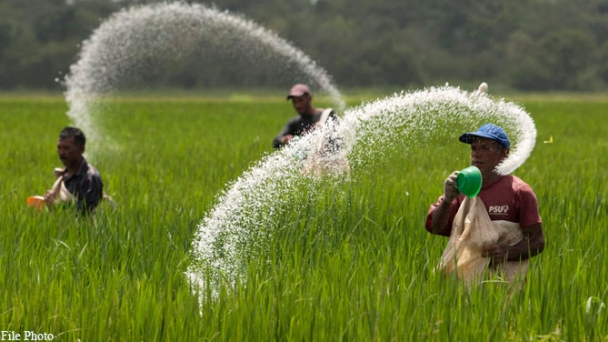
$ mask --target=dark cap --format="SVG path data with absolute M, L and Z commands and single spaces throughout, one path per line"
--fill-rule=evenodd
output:
M 299 97 L 304 95 L 305 94 L 311 94 L 311 93 L 308 87 L 304 84 L 295 84 L 291 89 L 287 97 L 287 101 L 293 97 Z
M 510 142 L 508 137 L 504 130 L 500 127 L 493 124 L 483 124 L 477 131 L 465 133 L 460 136 L 459 140 L 464 143 L 471 144 L 475 138 L 485 138 L 493 140 L 497 142 L 505 148 L 510 148 Z

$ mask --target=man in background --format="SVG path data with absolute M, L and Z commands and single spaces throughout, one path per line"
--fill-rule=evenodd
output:
M 57 147 L 58 155 L 65 169 L 55 169 L 56 181 L 51 189 L 47 190 L 44 199 L 46 205 L 50 208 L 61 202 L 68 203 L 73 203 L 78 211 L 85 215 L 95 211 L 103 197 L 103 184 L 101 176 L 98 170 L 86 161 L 82 154 L 85 152 L 86 138 L 84 134 L 80 129 L 73 127 L 65 127 L 59 134 Z
M 325 112 L 320 108 L 315 108 L 312 104 L 312 95 L 307 85 L 303 84 L 296 84 L 291 89 L 287 96 L 287 100 L 291 100 L 294 108 L 299 115 L 294 117 L 287 123 L 279 134 L 273 139 L 273 146 L 276 150 L 288 144 L 296 137 L 305 135 L 315 129 L 317 125 L 322 124 L 329 118 L 336 119 L 334 111 L 329 109 Z

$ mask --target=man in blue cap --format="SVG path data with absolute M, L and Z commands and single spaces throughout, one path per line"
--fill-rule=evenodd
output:
M 513 175 L 503 175 L 497 172 L 497 167 L 509 154 L 510 142 L 508 136 L 502 128 L 493 124 L 485 124 L 476 131 L 465 133 L 458 137 L 460 141 L 471 145 L 471 164 L 480 169 L 482 176 L 482 187 L 478 195 L 477 201 L 482 200 L 492 225 L 505 221 L 518 224 L 523 238 L 517 243 L 510 245 L 506 245 L 499 242 L 483 246 L 482 257 L 490 258 L 489 269 L 494 268 L 502 263 L 523 261 L 542 252 L 544 248 L 544 238 L 542 228 L 542 222 L 538 209 L 537 198 L 531 187 L 519 178 Z M 444 186 L 444 193 L 429 209 L 425 228 L 431 233 L 450 237 L 459 210 L 466 198 L 459 191 L 457 187 L 457 179 L 458 171 L 454 171 L 446 180 Z

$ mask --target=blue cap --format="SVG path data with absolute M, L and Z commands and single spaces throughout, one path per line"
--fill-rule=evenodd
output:
M 471 144 L 474 138 L 485 138 L 493 140 L 497 142 L 505 148 L 510 148 L 510 142 L 508 137 L 504 130 L 500 127 L 493 124 L 485 124 L 478 129 L 478 130 L 474 132 L 470 132 L 462 134 L 459 138 L 460 142 Z

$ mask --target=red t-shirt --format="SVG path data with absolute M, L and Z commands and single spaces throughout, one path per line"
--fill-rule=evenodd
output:
M 519 178 L 513 175 L 506 175 L 488 186 L 483 186 L 477 197 L 482 200 L 486 207 L 491 220 L 502 220 L 519 223 L 523 230 L 528 227 L 542 222 L 539 214 L 537 200 L 536 196 L 530 186 Z M 465 196 L 460 194 L 452 203 L 449 221 L 449 230 L 447 226 L 442 235 L 449 235 L 453 221 Z M 426 229 L 430 231 L 430 226 L 433 212 L 443 201 L 443 194 L 436 203 L 430 206 L 427 218 Z

